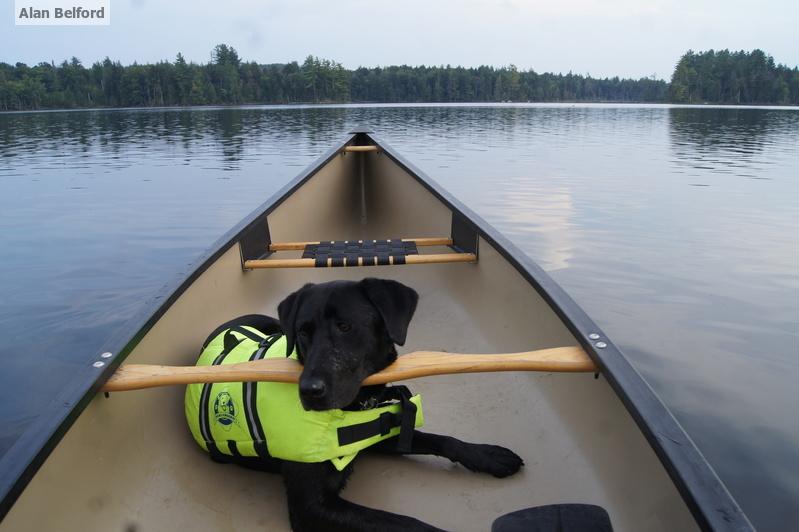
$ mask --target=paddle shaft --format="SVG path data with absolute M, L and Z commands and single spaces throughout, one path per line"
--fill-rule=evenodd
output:
M 508 354 L 461 354 L 425 351 L 420 351 L 400 356 L 397 361 L 379 373 L 371 375 L 364 380 L 363 385 L 379 384 L 427 376 L 447 374 L 510 371 L 579 372 L 597 372 L 596 366 L 581 348 L 574 346 Z M 297 383 L 303 367 L 293 359 L 272 358 L 263 360 L 216 366 L 169 366 L 129 364 L 121 366 L 105 384 L 103 391 L 124 391 L 179 384 L 260 381 Z

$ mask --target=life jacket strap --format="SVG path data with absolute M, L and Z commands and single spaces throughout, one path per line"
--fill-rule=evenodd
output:
M 379 435 L 384 436 L 388 434 L 392 428 L 400 427 L 396 448 L 399 452 L 410 453 L 411 449 L 417 409 L 416 405 L 410 400 L 412 394 L 406 386 L 393 386 L 386 389 L 382 398 L 399 400 L 401 405 L 401 413 L 382 412 L 379 417 L 371 421 L 337 428 L 338 446 L 344 446 Z
M 230 327 L 229 332 L 235 332 L 240 334 L 257 343 L 261 343 L 265 338 L 265 337 L 241 326 L 236 326 Z

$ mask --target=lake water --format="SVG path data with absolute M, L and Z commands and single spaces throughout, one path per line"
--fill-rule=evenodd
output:
M 547 270 L 621 347 L 679 419 L 753 521 L 761 530 L 782 530 L 799 519 L 799 267 L 799 109 L 584 105 L 269 107 L 178 110 L 133 110 L 0 114 L 0 364 L 0 455 L 8 449 L 70 378 L 71 370 L 92 360 L 101 344 L 172 276 L 183 270 L 222 234 L 357 124 L 368 125 L 456 196 L 488 220 Z

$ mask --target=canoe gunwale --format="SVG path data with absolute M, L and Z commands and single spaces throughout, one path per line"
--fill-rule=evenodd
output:
M 369 130 L 355 128 L 236 225 L 221 236 L 190 266 L 167 283 L 99 349 L 96 356 L 74 372 L 75 376 L 52 402 L 50 408 L 31 425 L 0 460 L 0 521 L 4 517 L 50 453 L 118 367 L 186 289 L 222 255 L 238 242 L 244 247 L 247 236 L 273 211 L 333 158 L 343 153 L 346 145 L 373 144 L 379 147 L 379 154 L 390 158 L 453 212 L 452 238 L 465 231 L 483 238 L 531 284 L 564 323 L 605 376 L 657 455 L 701 528 L 705 530 L 754 530 L 748 520 L 707 461 L 674 417 L 624 355 L 567 293 L 537 264 L 484 220 Z M 92 360 L 102 360 L 106 364 L 99 369 L 92 366 Z M 105 352 L 114 353 L 110 359 L 100 359 L 99 354 Z M 268 242 L 263 242 L 264 255 L 269 255 Z M 598 340 L 607 346 L 601 349 L 595 346 Z M 364 158 L 372 151 L 356 155 Z
M 660 460 L 702 530 L 754 531 L 753 526 L 706 459 L 670 411 L 625 356 L 572 298 L 536 263 L 507 238 L 472 210 L 464 205 L 414 164 L 407 160 L 376 135 L 370 133 L 370 137 L 380 148 L 382 153 L 397 163 L 455 213 L 479 235 L 494 247 L 536 290 L 556 313 L 599 368 L 642 432 Z M 596 346 L 597 341 L 606 344 L 601 348 Z
M 177 274 L 169 281 L 132 317 L 99 348 L 94 358 L 75 370 L 75 376 L 54 399 L 47 408 L 0 459 L 0 523 L 32 478 L 75 421 L 100 391 L 105 383 L 149 331 L 195 280 L 207 270 L 212 264 L 315 174 L 328 162 L 342 152 L 343 148 L 354 141 L 358 135 L 353 132 L 342 138 L 295 177 L 214 242 L 204 253 L 185 270 Z M 105 362 L 100 369 L 93 367 L 93 360 Z M 99 354 L 111 352 L 113 356 L 104 360 Z

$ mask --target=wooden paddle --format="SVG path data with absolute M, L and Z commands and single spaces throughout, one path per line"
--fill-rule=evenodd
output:
M 598 372 L 597 368 L 581 347 L 573 346 L 507 354 L 463 354 L 427 351 L 419 351 L 400 356 L 397 361 L 382 371 L 365 378 L 363 385 L 379 384 L 420 377 L 447 374 L 510 371 L 575 372 Z M 105 392 L 132 390 L 177 384 L 259 381 L 297 383 L 303 367 L 293 359 L 273 358 L 263 360 L 216 366 L 170 366 L 130 364 L 121 366 L 102 388 Z

